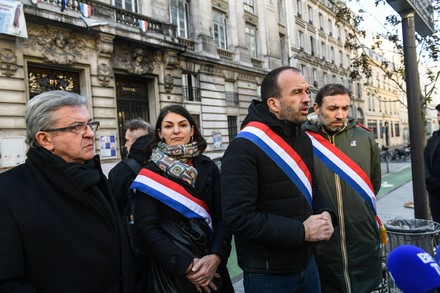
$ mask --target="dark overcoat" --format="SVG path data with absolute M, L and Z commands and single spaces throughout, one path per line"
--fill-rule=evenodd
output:
M 0 175 L 0 292 L 27 292 L 62 293 L 132 292 L 132 262 L 126 238 L 114 199 L 110 195 L 106 180 L 102 173 L 98 157 L 93 158 L 101 174 L 99 185 L 107 200 L 101 205 L 96 205 L 64 169 L 55 164 L 49 165 L 42 156 L 30 149 L 26 162 Z

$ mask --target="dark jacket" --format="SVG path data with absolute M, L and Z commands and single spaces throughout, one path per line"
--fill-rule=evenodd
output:
M 381 257 L 379 229 L 376 221 L 374 212 L 363 198 L 346 182 L 338 176 L 319 158 L 315 157 L 314 163 L 320 188 L 332 204 L 337 213 L 339 224 L 329 241 L 318 243 L 315 248 L 315 256 L 320 274 L 322 292 L 348 292 L 350 287 L 352 292 L 370 292 L 377 288 L 382 278 L 382 261 Z M 363 170 L 371 180 L 375 195 L 379 191 L 381 184 L 381 171 L 379 149 L 371 132 L 357 123 L 353 118 L 349 118 L 347 126 L 340 131 L 331 136 L 326 133 L 321 126 L 308 121 L 303 124 L 303 129 L 318 133 L 348 156 Z
M 128 203 L 129 200 L 128 195 L 129 188 L 133 180 L 137 175 L 138 172 L 134 173 L 132 169 L 125 163 L 121 161 L 113 167 L 110 171 L 108 175 L 108 179 L 112 192 L 116 199 L 119 206 L 124 210 L 129 206 Z M 130 149 L 130 151 L 127 157 L 135 160 L 139 165 L 139 169 L 147 160 L 145 151 L 146 145 L 152 140 L 152 134 L 146 134 L 148 135 L 141 136 L 135 140 Z
M 428 191 L 429 197 L 429 201 L 431 213 L 434 221 L 440 222 L 440 131 L 435 131 L 432 136 L 428 139 L 427 144 L 424 150 L 425 170 L 426 186 Z
M 163 266 L 167 273 L 186 279 L 184 275 L 186 268 L 193 262 L 193 257 L 185 251 L 180 248 L 161 230 L 160 222 L 164 220 L 172 221 L 178 223 L 182 226 L 186 226 L 190 220 L 180 213 L 152 197 L 138 190 L 135 195 L 135 224 L 139 241 L 143 249 L 147 251 L 156 262 Z M 222 216 L 220 196 L 220 172 L 216 164 L 210 159 L 203 155 L 193 158 L 193 165 L 198 171 L 195 187 L 190 186 L 185 181 L 166 175 L 154 162 L 150 161 L 143 167 L 182 185 L 191 195 L 204 201 L 207 205 L 211 213 L 213 225 L 214 234 L 208 254 L 216 254 L 221 257 L 220 272 L 222 276 L 222 292 L 233 292 L 232 284 L 226 269 L 227 262 L 231 248 L 231 235 L 225 224 L 223 223 Z M 195 286 L 192 286 L 195 292 Z
M 298 188 L 268 155 L 252 142 L 243 138 L 236 138 L 231 141 L 222 159 L 222 198 L 224 219 L 234 234 L 239 266 L 247 273 L 280 274 L 289 274 L 301 272 L 308 264 L 312 255 L 312 244 L 304 240 L 305 234 L 303 222 L 312 215 L 327 211 L 334 215 L 333 211 L 328 202 L 318 189 L 314 175 L 312 146 L 309 137 L 302 132 L 300 126 L 287 121 L 278 120 L 263 103 L 254 100 L 249 108 L 249 113 L 241 127 L 252 121 L 257 121 L 266 124 L 295 150 L 303 160 L 311 173 L 313 180 L 313 210 Z
M 93 159 L 101 177 L 97 187 L 101 190 L 103 197 L 91 198 L 89 193 L 84 192 L 68 173 L 58 165 L 50 163 L 36 151 L 29 149 L 26 162 L 0 175 L 0 292 L 42 292 L 47 293 L 70 292 L 74 293 L 81 292 L 95 293 L 100 292 L 132 292 L 132 266 L 130 253 L 116 204 L 110 193 L 97 156 Z

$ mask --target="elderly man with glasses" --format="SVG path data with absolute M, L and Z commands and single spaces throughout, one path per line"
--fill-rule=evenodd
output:
M 99 157 L 94 155 L 94 132 L 99 128 L 99 122 L 92 120 L 87 109 L 87 98 L 73 93 L 58 91 L 44 92 L 27 102 L 25 113 L 27 140 L 29 147 L 26 163 L 0 174 L 0 292 L 116 292 L 132 292 L 132 280 L 133 267 L 129 248 L 119 213 L 100 165 Z

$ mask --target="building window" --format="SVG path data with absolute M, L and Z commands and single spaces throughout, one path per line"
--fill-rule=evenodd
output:
M 368 122 L 368 127 L 371 129 L 375 139 L 379 138 L 378 137 L 378 133 L 377 122 L 376 120 L 372 120 Z
M 256 30 L 255 26 L 252 26 L 248 24 L 246 24 L 245 31 L 246 37 L 246 41 L 251 58 L 257 58 L 258 53 L 257 50 L 257 37 Z
M 279 0 L 277 1 L 278 15 L 278 22 L 281 24 L 285 24 L 284 17 L 284 0 Z
M 340 25 L 337 25 L 337 38 L 340 42 L 342 38 L 341 34 L 342 34 Z
M 237 121 L 237 116 L 227 116 L 228 122 L 228 131 L 229 141 L 232 141 L 235 136 L 236 136 L 238 132 Z
M 302 18 L 302 2 L 301 0 L 297 0 L 296 4 L 297 3 L 296 7 L 297 5 L 297 16 L 300 18 Z
M 310 39 L 310 43 L 311 49 L 310 47 L 311 51 L 310 52 L 312 56 L 315 56 L 316 54 L 316 44 L 315 40 L 313 36 L 311 36 Z
M 182 84 L 183 96 L 184 100 L 188 101 L 192 101 L 199 102 L 201 101 L 200 89 L 197 74 L 195 73 L 184 73 L 182 76 Z
M 136 12 L 138 11 L 137 6 L 137 1 L 135 0 L 113 0 L 113 5 L 115 6 L 129 11 Z
M 229 105 L 234 106 L 238 106 L 239 102 L 238 94 L 239 93 L 235 92 L 234 84 L 231 82 L 225 82 L 225 92 L 226 104 Z
M 304 32 L 300 31 L 299 32 L 299 47 L 300 51 L 304 51 Z
M 313 24 L 313 8 L 310 6 L 308 6 L 308 13 L 309 23 L 312 24 Z
M 177 36 L 184 38 L 190 38 L 189 21 L 189 3 L 185 0 L 170 0 L 170 13 L 171 23 L 177 26 Z
M 394 124 L 395 132 L 396 137 L 400 137 L 400 126 L 399 122 L 395 122 Z
M 331 47 L 330 49 L 330 53 L 331 63 L 334 64 L 335 64 L 335 52 L 334 47 Z
M 286 53 L 286 48 L 285 39 L 286 39 L 284 35 L 280 35 L 279 37 L 280 41 L 280 50 L 281 58 L 280 58 L 283 65 L 288 63 L 288 57 Z
M 326 44 L 323 42 L 321 42 L 321 56 L 323 60 L 326 60 Z
M 213 10 L 213 22 L 214 34 L 214 38 L 217 42 L 217 47 L 224 49 L 227 49 L 227 32 L 226 27 L 227 29 L 226 20 L 226 15 L 217 11 Z
M 318 74 L 316 69 L 313 69 L 312 72 L 313 86 L 317 88 L 318 86 Z
M 244 4 L 244 8 L 245 10 L 254 14 L 255 14 L 255 11 L 254 0 L 244 0 L 243 2 Z
M 341 50 L 339 50 L 339 57 L 338 55 L 339 59 L 339 61 L 338 59 L 341 68 L 342 66 L 343 68 L 343 54 Z
M 323 75 L 323 85 L 326 85 L 328 82 L 328 76 L 326 72 L 324 72 Z
M 308 78 L 309 80 L 308 76 L 308 73 L 307 66 L 305 65 L 301 65 L 301 73 L 309 83 Z
M 324 28 L 324 18 L 322 14 L 320 12 L 319 14 L 319 24 L 320 30 L 323 30 Z
M 191 116 L 194 120 L 196 124 L 196 125 L 200 132 L 202 131 L 200 120 L 200 115 L 196 114 L 190 114 Z
M 330 36 L 334 35 L 333 34 L 333 27 L 332 20 L 330 19 L 328 19 L 328 31 Z
M 350 58 L 348 54 L 346 56 L 346 67 L 348 68 L 350 65 Z

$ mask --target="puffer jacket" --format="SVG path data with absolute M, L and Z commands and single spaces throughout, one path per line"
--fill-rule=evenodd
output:
M 231 141 L 222 160 L 222 202 L 224 219 L 234 234 L 239 266 L 247 273 L 280 274 L 292 274 L 300 272 L 308 265 L 312 255 L 312 244 L 304 240 L 305 234 L 303 223 L 309 216 L 327 211 L 334 215 L 333 211 L 327 200 L 318 190 L 314 174 L 312 146 L 309 137 L 301 131 L 301 127 L 288 121 L 278 120 L 262 102 L 254 100 L 249 108 L 249 113 L 243 123 L 242 127 L 252 121 L 262 122 L 268 126 L 297 151 L 312 174 L 313 182 L 313 210 L 298 188 L 266 153 L 251 141 L 243 138 L 236 138 Z
M 320 243 L 315 248 L 315 257 L 318 265 L 321 281 L 322 292 L 370 292 L 377 288 L 382 277 L 380 246 L 380 235 L 374 212 L 363 198 L 347 183 L 338 176 L 316 156 L 314 162 L 320 189 L 328 197 L 337 213 L 339 226 L 335 227 L 335 231 L 329 241 Z M 323 127 L 309 121 L 303 123 L 303 129 L 318 133 L 338 148 L 354 161 L 370 178 L 375 194 L 379 191 L 381 182 L 380 151 L 371 132 L 356 122 L 353 118 L 349 118 L 347 126 L 340 131 L 331 136 L 324 131 Z

